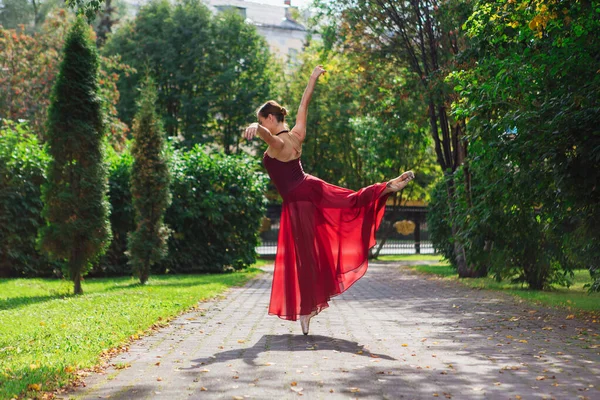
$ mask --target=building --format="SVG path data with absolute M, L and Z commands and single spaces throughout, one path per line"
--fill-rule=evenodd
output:
M 242 0 L 204 0 L 207 5 L 215 12 L 231 9 L 238 11 L 248 22 L 256 26 L 257 30 L 266 40 L 272 53 L 281 58 L 284 62 L 288 62 L 294 64 L 298 61 L 298 56 L 303 50 L 306 43 L 307 29 L 301 24 L 294 20 L 293 15 L 297 11 L 297 7 L 291 7 L 291 0 L 281 0 L 281 6 L 277 6 Z

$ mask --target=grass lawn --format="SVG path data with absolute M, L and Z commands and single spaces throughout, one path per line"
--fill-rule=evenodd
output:
M 387 255 L 379 256 L 376 260 L 385 261 L 429 261 L 442 262 L 443 258 L 439 255 L 429 254 L 411 254 L 407 255 Z
M 169 319 L 194 306 L 201 300 L 216 296 L 230 287 L 241 285 L 260 272 L 257 268 L 252 268 L 246 271 L 223 274 L 198 275 L 152 276 L 145 286 L 138 285 L 138 280 L 129 277 L 86 279 L 83 283 L 84 296 L 73 296 L 73 282 L 53 279 L 0 279 L 0 399 L 10 399 L 17 396 L 36 397 L 37 391 L 49 391 L 66 384 L 75 378 L 77 369 L 91 368 L 98 365 L 102 354 L 135 339 L 154 326 L 166 324 Z
M 441 262 L 437 264 L 409 266 L 412 268 L 423 273 L 434 274 L 442 277 L 448 279 L 456 280 L 470 287 L 501 291 L 524 299 L 530 301 L 554 307 L 559 307 L 566 308 L 575 312 L 579 311 L 588 312 L 595 314 L 600 314 L 600 293 L 588 294 L 584 285 L 592 282 L 588 270 L 576 270 L 572 285 L 569 288 L 559 287 L 546 291 L 536 291 L 527 289 L 523 284 L 513 284 L 507 281 L 497 282 L 492 278 L 459 279 L 454 269 L 445 262 Z

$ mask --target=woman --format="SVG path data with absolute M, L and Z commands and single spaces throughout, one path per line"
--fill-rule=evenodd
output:
M 264 166 L 283 199 L 277 250 L 269 313 L 294 322 L 299 316 L 303 333 L 308 334 L 310 318 L 328 306 L 330 298 L 345 291 L 366 272 L 369 249 L 375 245 L 375 233 L 384 214 L 386 200 L 389 194 L 403 189 L 414 176 L 411 170 L 388 182 L 371 185 L 356 192 L 329 184 L 304 172 L 300 160 L 303 142 L 305 138 L 308 106 L 317 81 L 325 71 L 321 66 L 316 66 L 302 97 L 294 127 L 290 131 L 285 123 L 286 109 L 273 101 L 266 102 L 258 111 L 258 123 L 253 123 L 245 130 L 244 137 L 249 140 L 258 136 L 268 144 L 263 160 Z

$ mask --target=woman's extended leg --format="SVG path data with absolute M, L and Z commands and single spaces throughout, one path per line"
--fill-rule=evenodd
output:
M 414 177 L 414 173 L 411 171 L 407 171 L 402 174 L 396 178 L 387 182 L 386 189 L 382 192 L 381 196 L 391 193 L 397 192 L 403 189 Z

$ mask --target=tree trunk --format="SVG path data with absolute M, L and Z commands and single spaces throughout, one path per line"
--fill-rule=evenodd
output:
M 79 254 L 81 252 L 76 248 L 71 251 L 71 257 L 69 260 L 69 269 L 71 278 L 74 284 L 74 295 L 83 295 L 82 284 L 81 286 L 82 274 L 82 265 L 81 258 Z
M 458 239 L 458 230 L 455 224 L 452 224 L 452 235 L 454 239 L 454 246 L 455 260 L 459 277 L 464 278 L 481 277 L 486 275 L 487 273 L 486 269 L 479 270 L 474 266 L 467 263 L 466 251 L 462 243 Z M 453 177 L 449 177 L 446 181 L 447 186 L 448 202 L 450 217 L 452 221 L 455 214 L 454 205 L 455 207 L 455 182 Z

